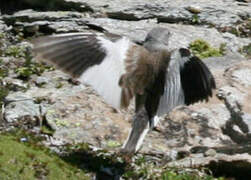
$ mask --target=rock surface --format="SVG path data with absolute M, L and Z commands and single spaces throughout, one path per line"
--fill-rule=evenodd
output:
M 250 173 L 251 163 L 250 145 L 251 140 L 251 61 L 239 51 L 244 46 L 251 45 L 250 32 L 251 3 L 230 0 L 196 1 L 145 1 L 141 0 L 133 1 L 109 1 L 65 0 L 64 3 L 71 2 L 78 11 L 44 11 L 38 12 L 31 10 L 16 11 L 13 15 L 5 15 L 0 18 L 0 32 L 11 32 L 28 37 L 54 33 L 87 31 L 102 32 L 106 31 L 130 37 L 134 41 L 142 41 L 150 29 L 157 26 L 169 28 L 172 34 L 169 46 L 170 50 L 181 47 L 188 47 L 191 42 L 197 39 L 204 39 L 214 47 L 219 48 L 222 44 L 226 44 L 224 57 L 211 57 L 203 60 L 210 68 L 216 78 L 217 88 L 212 99 L 207 103 L 198 103 L 188 107 L 179 107 L 164 117 L 161 123 L 161 132 L 153 131 L 148 134 L 140 153 L 156 155 L 167 157 L 169 166 L 192 167 L 208 167 L 215 173 L 238 177 L 225 169 L 230 166 L 240 172 L 243 164 L 243 171 Z M 44 72 L 41 76 L 33 74 L 28 81 L 22 80 L 18 81 L 19 86 L 24 87 L 25 91 L 10 91 L 5 100 L 4 106 L 3 119 L 10 124 L 25 119 L 35 122 L 43 120 L 55 131 L 52 137 L 68 142 L 86 142 L 94 146 L 116 150 L 121 147 L 129 131 L 131 118 L 133 114 L 133 105 L 126 111 L 118 112 L 108 105 L 88 86 L 79 84 L 63 73 L 57 70 Z M 17 76 L 12 71 L 9 76 L 2 79 L 3 83 L 9 82 L 8 78 L 12 79 L 10 84 L 15 84 Z M 31 2 L 30 7 L 36 7 Z M 218 170 L 213 169 L 219 166 Z M 244 26 L 245 23 L 250 25 Z

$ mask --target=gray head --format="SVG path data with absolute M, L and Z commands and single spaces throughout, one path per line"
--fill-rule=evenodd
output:
M 162 50 L 169 48 L 168 47 L 168 42 L 171 35 L 171 34 L 168 29 L 161 27 L 156 27 L 158 28 L 153 28 L 147 35 L 145 39 L 144 44 L 143 44 L 145 48 L 151 51 Z

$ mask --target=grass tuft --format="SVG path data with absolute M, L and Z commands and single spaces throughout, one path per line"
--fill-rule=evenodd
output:
M 29 134 L 22 132 L 13 132 L 13 134 L 0 134 L 0 179 L 55 179 L 70 180 L 77 179 L 84 180 L 89 179 L 85 172 L 78 168 L 68 163 L 63 160 L 57 155 L 41 145 L 39 139 L 33 137 Z M 21 137 L 27 139 L 27 141 L 23 142 L 20 141 Z
M 211 45 L 207 42 L 206 41 L 201 39 L 198 39 L 190 43 L 189 48 L 193 53 L 195 55 L 202 59 L 206 58 L 211 57 L 223 56 L 225 50 L 226 44 L 222 43 L 220 46 L 220 48 L 215 48 L 211 47 Z

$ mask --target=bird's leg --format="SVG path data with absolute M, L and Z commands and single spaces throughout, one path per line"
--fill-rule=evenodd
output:
M 133 119 L 132 128 L 130 132 L 128 137 L 123 146 L 122 152 L 129 154 L 132 154 L 138 151 L 141 146 L 144 139 L 146 135 L 149 130 L 149 120 L 148 115 L 144 107 L 143 107 L 134 115 Z

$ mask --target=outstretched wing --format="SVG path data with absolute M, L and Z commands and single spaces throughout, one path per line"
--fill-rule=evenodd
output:
M 188 49 L 180 48 L 182 49 L 177 50 L 172 53 L 168 68 L 166 74 L 166 78 L 165 83 L 164 92 L 160 99 L 157 112 L 158 115 L 162 115 L 169 112 L 174 108 L 179 105 L 188 105 L 199 101 L 208 100 L 208 98 L 212 96 L 212 91 L 216 88 L 215 81 L 213 76 L 206 65 L 197 57 L 192 55 Z
M 125 37 L 111 34 L 78 33 L 69 33 L 67 34 L 61 34 L 41 37 L 34 40 L 33 42 L 34 46 L 34 50 L 40 60 L 44 60 L 55 65 L 62 70 L 80 81 L 80 82 L 89 84 L 102 96 L 106 102 L 116 108 L 127 107 L 130 101 L 135 94 L 143 90 L 138 88 L 137 83 L 142 80 L 147 72 L 147 68 L 139 68 L 138 64 L 140 63 L 141 55 L 148 52 L 142 47 L 135 44 Z M 139 76 L 134 76 L 134 74 L 139 74 Z

